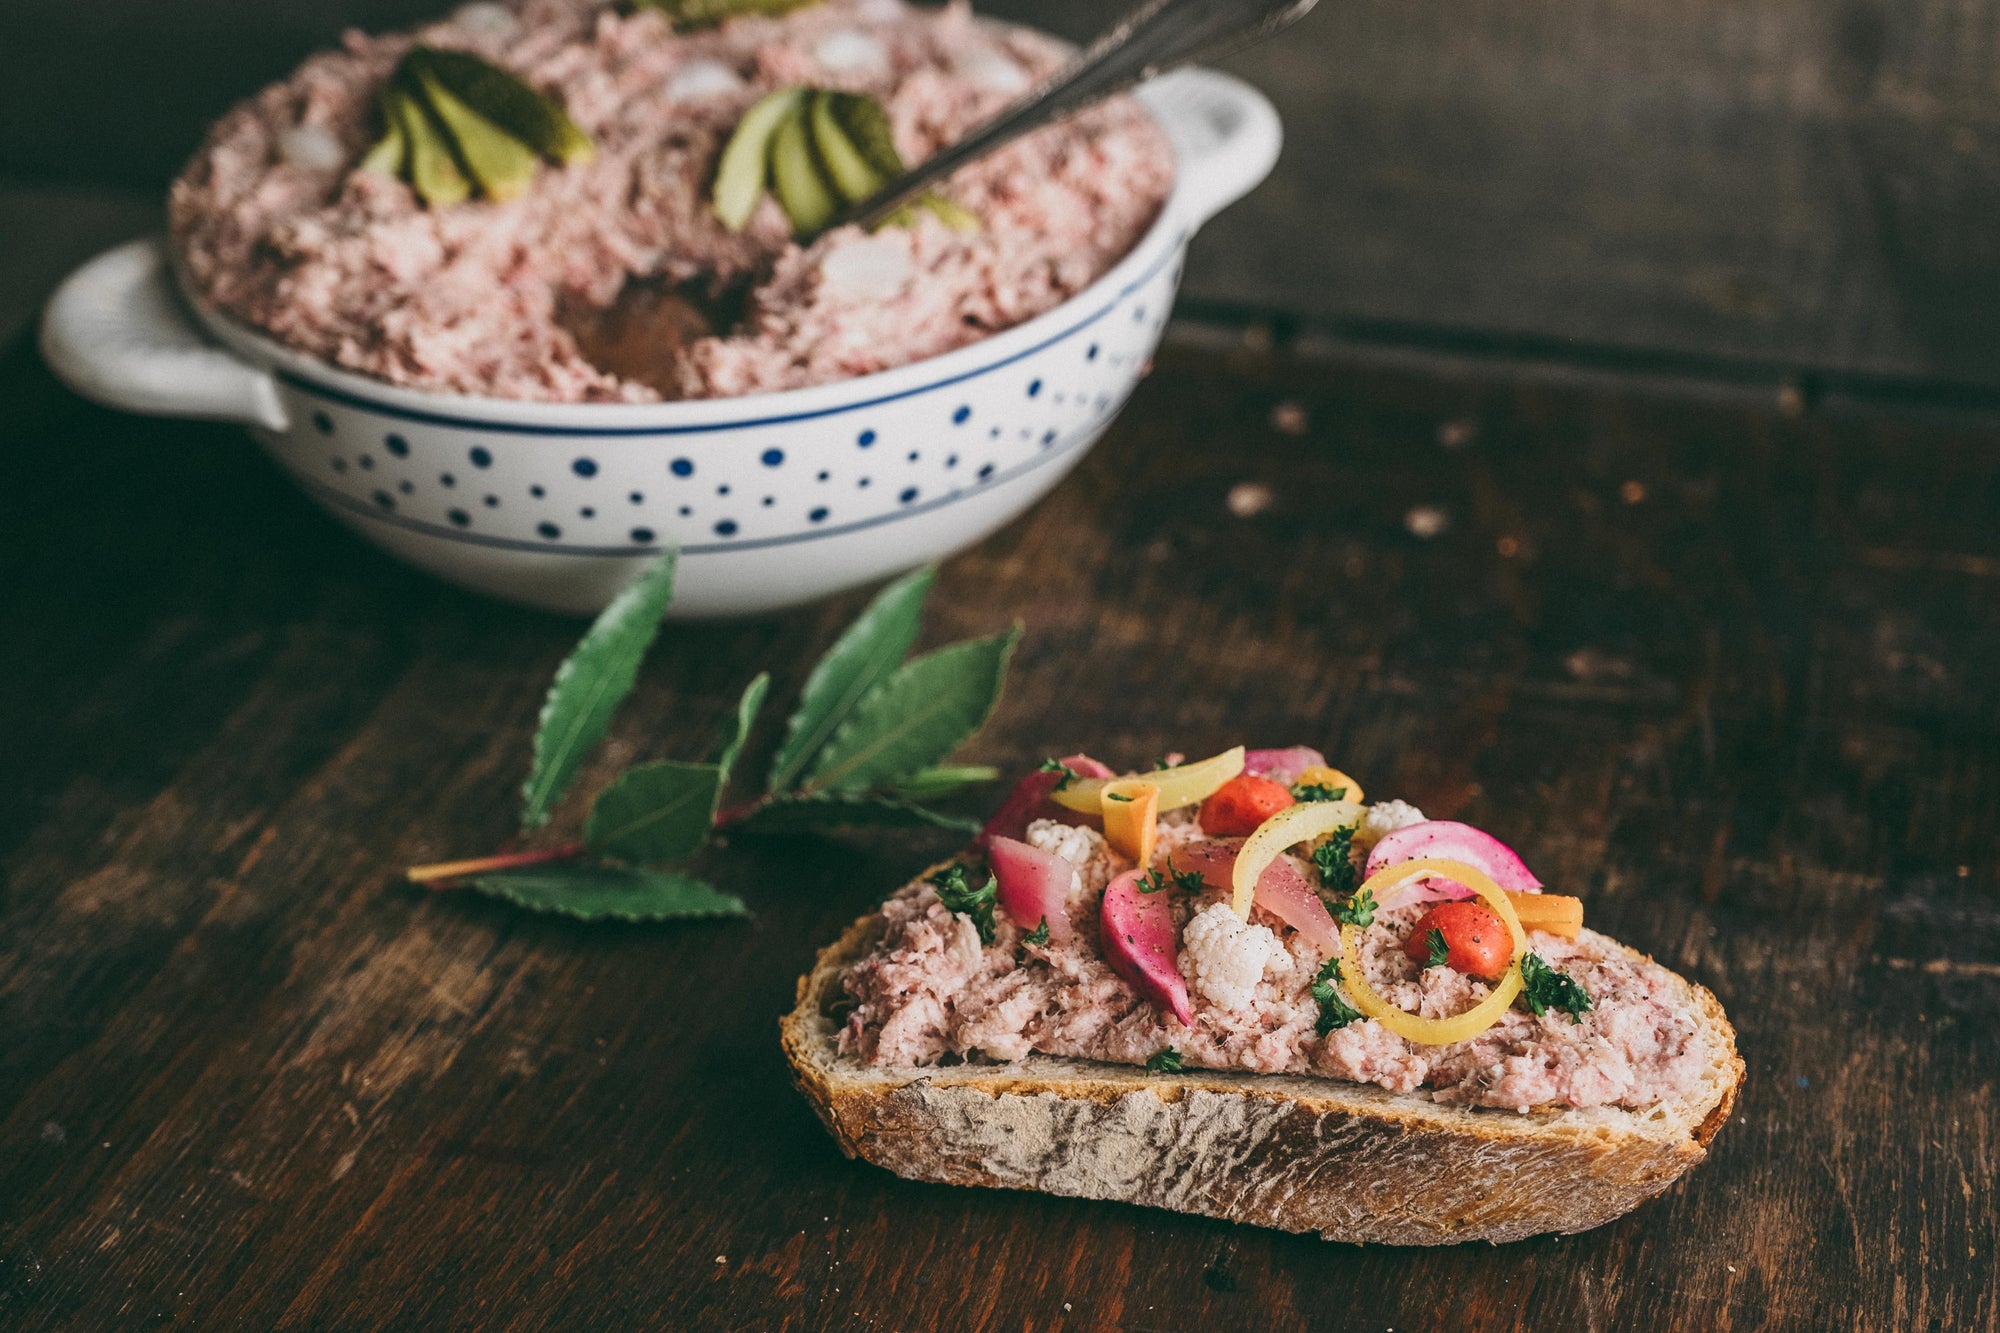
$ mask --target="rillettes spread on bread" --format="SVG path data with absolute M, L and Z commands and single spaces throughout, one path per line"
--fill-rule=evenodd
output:
M 1081 755 L 1028 777 L 957 867 L 909 883 L 883 903 L 873 944 L 844 970 L 839 1052 L 872 1067 L 920 1068 L 1048 1055 L 1127 1065 L 1319 1076 L 1460 1105 L 1521 1111 L 1598 1107 L 1645 1108 L 1691 1092 L 1715 1060 L 1678 977 L 1582 925 L 1580 903 L 1548 893 L 1503 844 L 1463 825 L 1431 820 L 1399 800 L 1363 804 L 1359 787 L 1306 749 L 1220 755 L 1197 784 L 1168 791 L 1189 764 L 1119 781 Z M 1256 854 L 1270 844 L 1239 915 L 1240 859 Z M 1270 819 L 1290 809 L 1292 824 L 1329 830 L 1296 843 Z M 1156 807 L 1140 832 L 1122 814 L 1120 796 Z M 1450 873 L 1500 893 L 1497 909 Z M 1433 872 L 1398 876 L 1396 866 L 1422 860 Z

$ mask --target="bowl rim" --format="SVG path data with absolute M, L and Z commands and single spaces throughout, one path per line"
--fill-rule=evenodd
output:
M 166 247 L 178 291 L 205 329 L 230 349 L 264 367 L 285 385 L 353 407 L 423 424 L 557 438 L 690 435 L 785 424 L 868 409 L 969 381 L 1037 354 L 1100 321 L 1181 252 L 1199 224 L 1189 222 L 1189 181 L 1172 121 L 1149 102 L 1145 86 L 1133 94 L 1167 138 L 1175 157 L 1175 182 L 1146 232 L 1117 262 L 1085 288 L 1030 319 L 950 351 L 880 371 L 806 387 L 727 397 L 647 403 L 561 403 L 401 387 L 335 365 L 286 345 L 194 297 L 175 245 Z

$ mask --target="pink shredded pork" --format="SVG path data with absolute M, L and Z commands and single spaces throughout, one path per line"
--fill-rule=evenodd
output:
M 1694 1087 L 1707 1061 L 1695 1020 L 1681 1008 L 1670 972 L 1594 941 L 1529 932 L 1530 949 L 1580 984 L 1594 1003 L 1577 1021 L 1554 1008 L 1538 1017 L 1516 1005 L 1496 1025 L 1469 1041 L 1438 1047 L 1415 1044 L 1364 1018 L 1320 1035 L 1311 987 L 1323 961 L 1317 950 L 1274 916 L 1253 906 L 1251 946 L 1265 951 L 1262 974 L 1240 994 L 1190 974 L 1195 1023 L 1184 1027 L 1144 999 L 1104 961 L 1097 937 L 1097 902 L 1108 879 L 1130 866 L 1095 831 L 1044 820 L 1029 825 L 1028 842 L 1067 857 L 1079 868 L 1069 904 L 1075 932 L 1067 943 L 1028 944 L 1024 927 L 996 910 L 991 943 L 983 944 L 973 917 L 945 909 L 932 883 L 918 879 L 882 905 L 876 944 L 843 977 L 849 1010 L 840 1034 L 841 1051 L 877 1066 L 918 1067 L 956 1060 L 1009 1061 L 1034 1053 L 1138 1065 L 1171 1048 L 1188 1067 L 1316 1075 L 1427 1095 L 1439 1102 L 1525 1111 L 1551 1107 L 1650 1106 Z M 1405 957 L 1403 944 L 1426 904 L 1382 911 L 1362 934 L 1361 965 L 1377 994 L 1407 1011 L 1438 1018 L 1469 1008 L 1490 992 L 1487 983 L 1444 967 L 1425 968 Z M 1203 838 L 1192 809 L 1162 816 L 1157 867 L 1174 847 Z M 1212 890 L 1172 892 L 1177 931 L 1224 896 Z M 1201 971 L 1183 951 L 1182 972 Z M 1203 986 L 1236 1002 L 1219 1005 Z
M 567 308 L 604 309 L 633 280 L 749 290 L 739 327 L 692 344 L 665 381 L 666 397 L 702 398 L 795 388 L 878 371 L 958 348 L 1052 308 L 1104 274 L 1147 231 L 1171 186 L 1172 154 L 1160 129 L 1128 98 L 1032 135 L 953 177 L 948 192 L 983 224 L 964 234 L 921 212 L 910 227 L 835 230 L 801 249 L 775 199 L 766 197 L 741 235 L 727 233 L 708 205 L 716 158 L 743 111 L 768 90 L 800 83 L 870 93 L 883 100 L 904 160 L 919 161 L 989 116 L 1067 57 L 1063 44 L 1028 30 L 977 19 L 963 1 L 924 10 L 893 0 L 832 0 L 779 19 L 745 18 L 677 35 L 657 11 L 586 0 L 528 0 L 518 10 L 483 2 L 413 33 L 375 37 L 356 33 L 224 116 L 171 190 L 169 216 L 183 273 L 195 296 L 302 352 L 392 383 L 440 391 L 560 402 L 657 400 L 662 389 L 594 367 L 558 316 Z M 379 132 L 375 92 L 413 41 L 477 52 L 557 98 L 598 147 L 590 164 L 543 168 L 521 198 L 427 210 L 404 182 L 352 168 Z

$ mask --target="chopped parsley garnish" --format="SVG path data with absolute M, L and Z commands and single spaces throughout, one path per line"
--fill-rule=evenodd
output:
M 1173 888 L 1188 892 L 1201 892 L 1205 887 L 1205 882 L 1200 872 L 1178 870 L 1169 866 L 1164 872 L 1149 871 L 1142 875 L 1136 883 L 1136 887 L 1145 895 Z
M 1147 772 L 1165 771 L 1180 767 L 1181 763 L 1173 761 L 1167 756 L 1162 755 L 1151 758 Z
M 1323 894 L 1344 898 L 1355 888 L 1357 871 L 1351 860 L 1351 844 L 1357 826 L 1347 826 L 1336 829 L 1313 850 L 1312 857 L 1319 876 Z
M 1050 939 L 1050 932 L 1046 916 L 1044 916 L 1036 928 L 1026 933 L 1023 938 L 1025 944 L 1038 946 L 1046 946 Z
M 1299 802 L 1327 802 L 1345 800 L 1348 788 L 1312 783 L 1298 783 L 1290 787 L 1291 795 Z
M 1550 1009 L 1558 1009 L 1568 1014 L 1572 1023 L 1580 1023 L 1582 1014 L 1593 1007 L 1593 1001 L 1581 985 L 1566 973 L 1549 965 L 1538 954 L 1528 953 L 1521 958 L 1520 971 L 1523 985 L 1522 998 L 1532 1013 L 1539 1017 Z
M 1428 950 L 1428 961 L 1426 966 L 1433 968 L 1446 966 L 1450 951 L 1441 928 L 1434 927 L 1426 934 L 1426 943 Z
M 1127 794 L 1111 792 L 1105 792 L 1102 799 L 1129 803 L 1133 800 L 1132 796 Z
M 1148 1071 L 1166 1073 L 1178 1073 L 1183 1071 L 1183 1064 L 1180 1054 L 1171 1048 L 1165 1048 L 1153 1055 L 1146 1063 Z
M 1058 759 L 1051 757 L 1043 759 L 1037 771 L 1061 774 L 1052 790 L 1057 791 L 1063 790 L 1078 777 L 1075 771 Z
M 1339 958 L 1329 958 L 1321 968 L 1310 988 L 1310 993 L 1320 1008 L 1315 1031 L 1322 1037 L 1334 1029 L 1344 1027 L 1362 1017 L 1359 1011 L 1348 1006 L 1335 992 L 1335 986 L 1344 980 Z
M 995 933 L 994 906 L 997 901 L 997 880 L 990 875 L 984 885 L 976 889 L 969 887 L 963 866 L 955 864 L 931 877 L 931 882 L 936 888 L 940 902 L 951 912 L 970 916 L 983 943 L 992 943 Z
M 1350 899 L 1332 913 L 1339 922 L 1364 929 L 1373 923 L 1377 905 L 1372 890 L 1364 889 L 1361 893 Z

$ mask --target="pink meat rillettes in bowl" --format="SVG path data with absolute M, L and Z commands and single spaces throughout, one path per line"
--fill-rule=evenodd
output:
M 1062 479 L 1103 433 L 1149 364 L 1172 304 L 1188 239 L 1203 222 L 1265 178 L 1282 139 L 1276 111 L 1252 86 L 1217 72 L 1189 68 L 1153 81 L 1135 94 L 1172 143 L 1176 184 L 1156 220 L 1130 252 L 1087 288 L 1040 315 L 977 342 L 893 369 L 782 392 L 652 403 L 551 403 L 451 394 L 397 386 L 331 366 L 182 298 L 163 241 L 137 241 L 94 259 L 63 283 L 44 314 L 42 348 L 51 367 L 80 394 L 128 411 L 239 421 L 326 510 L 391 555 L 465 587 L 512 601 L 578 615 L 597 611 L 651 554 L 671 543 L 683 554 L 672 616 L 694 618 L 756 613 L 815 600 L 967 548 L 1022 512 Z

